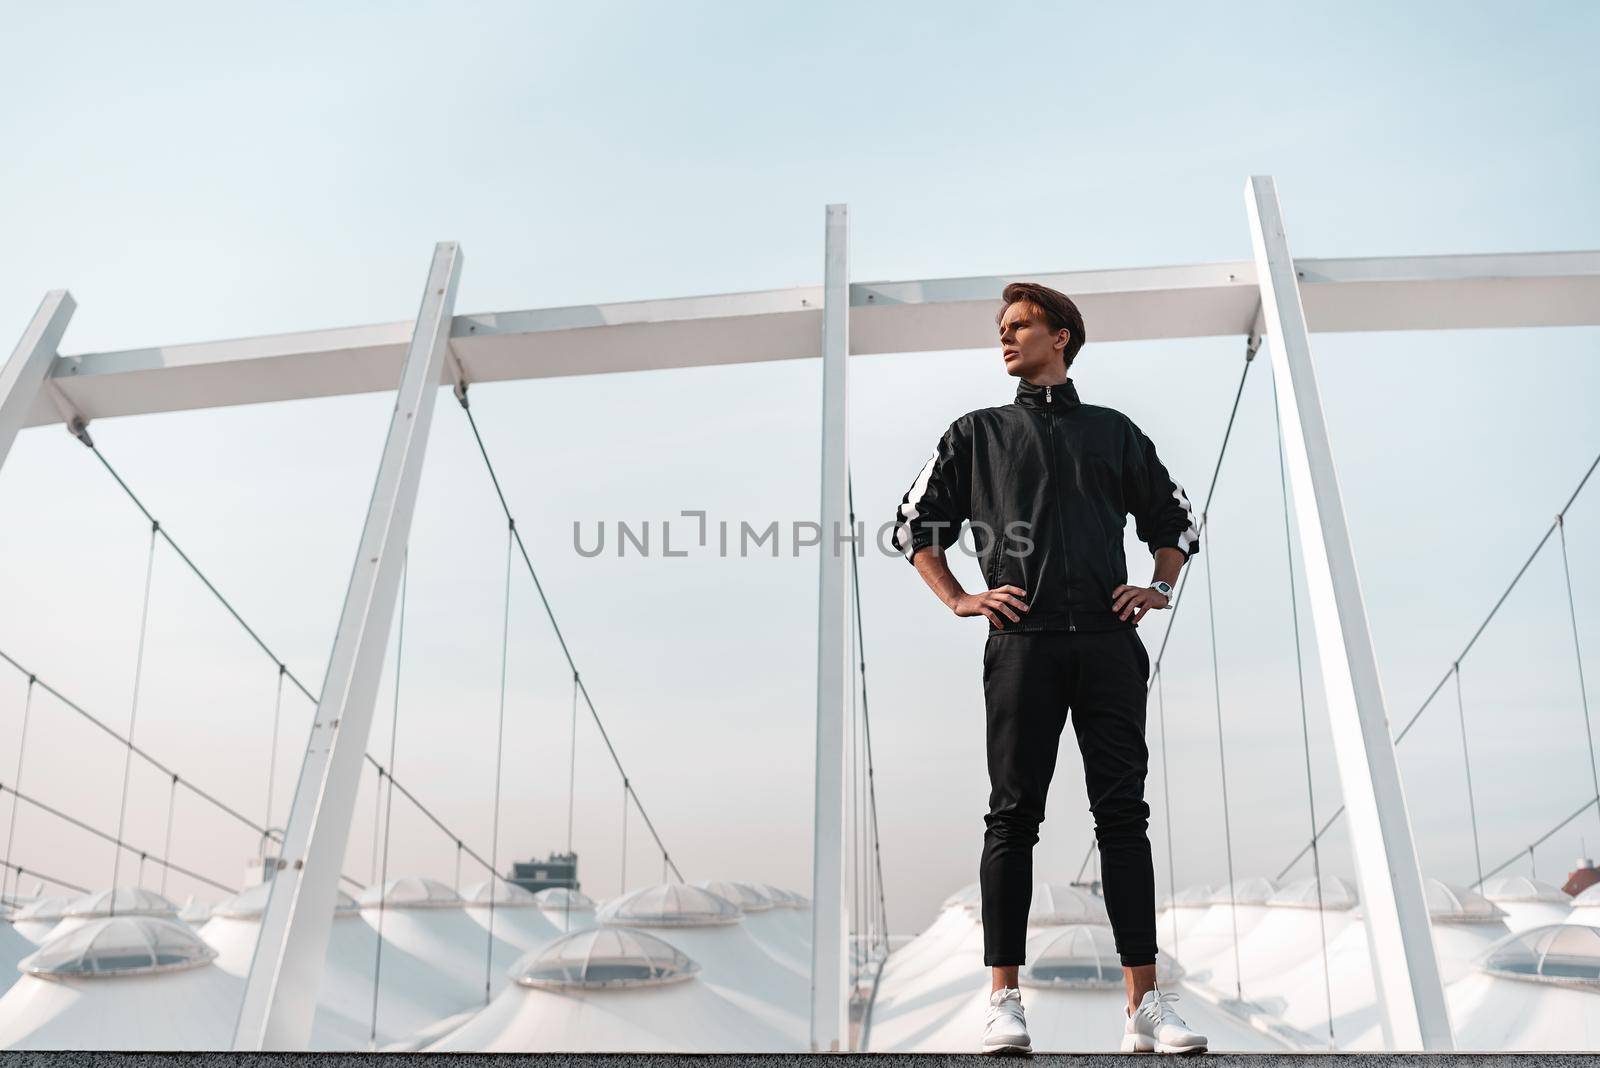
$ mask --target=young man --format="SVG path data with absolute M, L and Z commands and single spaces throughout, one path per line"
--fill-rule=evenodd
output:
M 966 413 L 951 424 L 897 509 L 894 540 L 931 589 L 958 616 L 987 618 L 989 630 L 983 661 L 990 799 L 980 865 L 985 956 L 993 980 L 982 1047 L 985 1052 L 1031 1052 L 1018 983 L 1033 882 L 1032 854 L 1069 709 L 1082 758 L 1101 862 L 1104 898 L 1124 974 L 1128 1003 L 1121 1049 L 1126 1052 L 1205 1050 L 1206 1038 L 1190 1030 L 1169 1004 L 1177 995 L 1156 990 L 1154 880 L 1144 791 L 1148 754 L 1144 736 L 1149 655 L 1135 628 L 1147 612 L 1167 608 L 1180 569 L 1199 548 L 1195 515 L 1182 487 L 1171 478 L 1147 436 L 1126 416 L 1110 408 L 1081 403 L 1068 370 L 1086 340 L 1082 317 L 1071 298 L 1040 284 L 1018 282 L 1005 286 L 997 324 L 1006 373 L 1020 379 L 1013 403 Z M 971 521 L 983 579 L 979 592 L 967 594 L 944 560 L 964 521 Z M 1151 587 L 1129 586 L 1122 540 L 1129 513 L 1155 560 Z

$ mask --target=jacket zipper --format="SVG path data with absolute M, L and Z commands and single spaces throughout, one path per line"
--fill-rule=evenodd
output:
M 1051 392 L 1051 387 L 1047 385 L 1045 389 L 1045 402 L 1051 407 L 1047 415 L 1047 424 L 1049 432 L 1050 451 L 1051 488 L 1057 514 L 1058 540 L 1061 547 L 1062 566 L 1064 574 L 1063 595 L 1067 603 L 1067 612 L 1070 631 L 1075 631 L 1070 608 L 1070 569 L 1068 565 L 1068 551 L 1065 538 L 1065 528 L 1060 505 L 1060 494 L 1056 452 L 1055 417 Z

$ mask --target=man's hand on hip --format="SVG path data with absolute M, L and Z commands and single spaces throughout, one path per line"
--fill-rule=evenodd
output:
M 1129 585 L 1122 585 L 1113 590 L 1113 610 L 1125 621 L 1132 617 L 1133 622 L 1138 623 L 1148 611 L 1164 609 L 1169 606 L 1169 598 L 1152 587 L 1137 587 Z
M 974 594 L 961 594 L 953 599 L 951 607 L 957 616 L 968 617 L 983 614 L 1000 630 L 1005 627 L 996 614 L 1003 615 L 1013 622 L 1020 622 L 1021 618 L 1016 611 L 1026 613 L 1030 606 L 1023 600 L 1027 591 L 1012 585 L 1008 585 Z

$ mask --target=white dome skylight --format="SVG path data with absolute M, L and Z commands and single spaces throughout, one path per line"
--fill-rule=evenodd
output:
M 596 914 L 601 923 L 622 926 L 670 927 L 733 924 L 741 921 L 742 915 L 737 905 L 705 889 L 681 883 L 663 883 L 642 888 L 608 902 Z
M 491 903 L 491 889 L 494 907 L 538 907 L 540 903 L 533 892 L 518 884 L 500 878 L 493 881 L 486 879 L 467 888 L 462 896 L 465 903 L 470 906 L 487 908 Z
M 386 884 L 370 886 L 360 895 L 359 904 L 362 909 L 375 908 L 381 905 L 386 908 L 437 908 L 460 907 L 463 903 L 461 897 L 450 887 L 436 880 L 418 876 L 408 876 L 391 879 Z
M 1493 974 L 1517 979 L 1593 988 L 1600 985 L 1600 929 L 1579 924 L 1558 924 L 1537 927 L 1502 938 L 1486 949 L 1481 960 L 1481 968 Z
M 593 911 L 596 906 L 594 900 L 578 890 L 564 887 L 551 887 L 535 892 L 534 897 L 542 908 L 548 911 Z
M 694 885 L 710 891 L 734 903 L 744 912 L 758 912 L 768 910 L 775 906 L 775 901 L 768 893 L 751 883 L 722 880 L 696 882 Z
M 1452 923 L 1497 923 L 1508 914 L 1479 893 L 1426 876 L 1423 881 L 1426 900 L 1430 919 L 1435 922 Z
M 1268 899 L 1267 903 L 1274 906 L 1308 908 L 1315 909 L 1319 907 L 1317 881 L 1313 876 L 1285 884 Z M 1337 876 L 1324 875 L 1321 880 L 1322 908 L 1332 911 L 1351 910 L 1358 902 L 1357 890 L 1351 883 Z
M 1564 904 L 1574 900 L 1556 886 L 1523 875 L 1501 875 L 1485 879 L 1481 887 L 1481 892 L 1486 899 L 1496 902 L 1546 902 Z
M 89 893 L 72 900 L 61 914 L 66 918 L 94 918 L 106 916 L 159 916 L 176 917 L 178 910 L 176 904 L 159 893 L 138 887 L 118 887 L 113 889 Z

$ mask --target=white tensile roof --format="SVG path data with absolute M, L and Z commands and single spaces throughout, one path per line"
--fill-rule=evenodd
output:
M 335 910 L 311 1038 L 312 1049 L 355 1050 L 367 1048 L 373 1023 L 373 974 L 378 973 L 377 1040 L 380 1045 L 395 1041 L 438 1020 L 483 1005 L 482 982 L 464 983 L 386 939 L 379 959 L 378 935 L 359 913 L 347 906 Z M 248 890 L 234 899 L 238 916 L 216 914 L 199 930 L 202 937 L 219 952 L 216 967 L 242 980 L 248 973 L 259 932 L 260 910 L 251 908 L 255 894 Z M 403 909 L 384 909 L 385 935 L 396 917 L 405 913 Z M 480 949 L 483 937 L 482 928 L 473 927 Z
M 1600 994 L 1600 928 L 1570 924 L 1553 924 L 1508 935 L 1485 952 L 1481 967 L 1446 988 L 1458 1049 L 1579 1051 L 1590 1052 L 1600 1048 L 1600 1012 L 1596 1012 L 1596 999 Z
M 487 920 L 488 908 L 466 908 L 461 898 L 448 886 L 425 877 L 409 876 L 390 880 L 383 888 L 373 887 L 361 895 L 361 919 L 391 944 L 428 963 L 436 972 L 441 992 L 450 991 L 449 999 L 460 1011 L 486 1003 L 485 987 L 490 995 L 507 985 L 507 969 L 524 953 L 521 948 L 497 935 L 490 937 L 478 915 Z M 496 909 L 494 921 L 498 930 L 505 915 Z
M 576 933 L 517 963 L 518 981 L 501 992 L 487 1008 L 426 1047 L 427 1051 L 562 1052 L 654 1051 L 659 1052 L 794 1052 L 806 1049 L 808 1040 L 772 1026 L 766 1013 L 753 1011 L 747 998 L 705 979 L 705 969 L 676 943 L 683 933 L 725 933 L 739 929 L 722 926 L 659 932 L 609 926 Z M 549 988 L 548 981 L 597 979 L 612 974 L 619 982 Z
M 873 1052 L 975 1052 L 988 1002 L 990 972 L 984 961 L 983 929 L 979 917 L 966 908 L 946 907 L 926 930 L 894 953 L 884 967 L 867 1034 L 867 1048 Z M 1115 1051 L 1120 1048 L 1124 1003 L 1119 966 L 1117 986 L 1077 985 L 1026 986 L 1023 995 L 1035 1051 Z M 1271 1051 L 1287 1047 L 1215 1010 L 1180 980 L 1171 979 L 1175 966 L 1164 954 L 1158 954 L 1158 971 L 1167 973 L 1166 982 L 1185 999 L 1178 1007 L 1188 1021 L 1208 1035 L 1215 1049 Z M 1101 924 L 1070 927 L 1041 927 L 1033 929 L 1027 941 L 1026 964 L 1035 965 L 1050 946 L 1070 956 L 1072 948 L 1093 945 L 1104 954 L 1111 931 Z M 1120 961 L 1111 945 L 1112 961 Z
M 26 971 L 0 1000 L 0 1045 L 7 1049 L 220 1050 L 230 1046 L 243 984 L 211 963 L 215 954 L 184 923 L 163 917 L 127 915 L 90 920 L 49 941 L 21 965 Z

